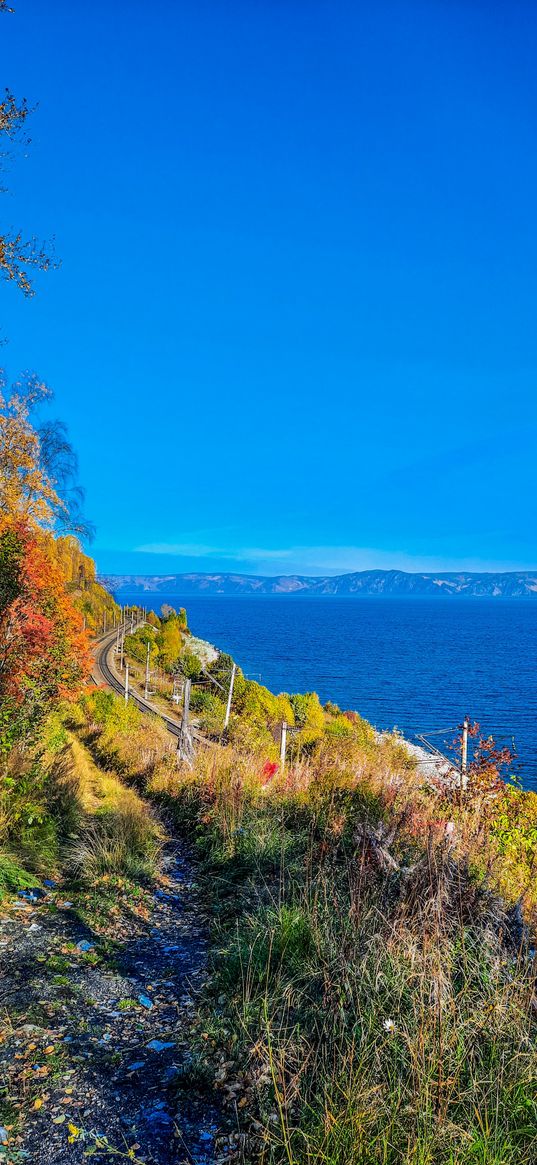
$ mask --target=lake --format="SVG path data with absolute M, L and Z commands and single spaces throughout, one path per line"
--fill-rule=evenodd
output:
M 159 612 L 162 602 L 186 606 L 191 630 L 233 656 L 245 672 L 274 691 L 317 691 L 323 703 L 329 699 L 346 708 L 355 709 L 381 730 L 396 727 L 413 740 L 417 733 L 440 733 L 430 739 L 442 749 L 444 739 L 451 740 L 466 713 L 501 744 L 517 745 L 520 775 L 525 786 L 537 789 L 537 601 L 480 599 L 469 600 L 307 597 L 236 597 L 202 596 L 131 595 L 121 592 L 120 601 L 151 605 Z

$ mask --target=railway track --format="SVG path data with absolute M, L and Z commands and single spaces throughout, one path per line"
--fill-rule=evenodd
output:
M 99 639 L 95 657 L 95 664 L 92 675 L 95 683 L 100 684 L 104 683 L 115 692 L 120 695 L 124 695 L 124 685 L 114 668 L 109 658 L 116 641 L 116 630 L 112 633 Z M 131 689 L 129 693 L 129 699 L 143 712 L 159 716 L 164 723 L 168 731 L 177 738 L 180 736 L 181 730 L 180 722 L 168 716 L 155 706 Z M 204 738 L 193 728 L 192 735 L 200 743 L 204 742 Z

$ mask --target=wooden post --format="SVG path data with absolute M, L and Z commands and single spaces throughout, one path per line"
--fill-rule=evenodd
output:
M 463 723 L 461 747 L 461 768 L 460 779 L 461 789 L 466 790 L 468 785 L 468 776 L 467 772 L 468 762 L 468 738 L 469 722 L 466 716 Z
M 231 710 L 234 682 L 237 668 L 235 663 L 233 663 L 228 695 L 225 718 L 224 725 L 224 731 L 228 728 Z
M 148 640 L 147 647 L 146 661 L 145 682 L 145 699 L 147 702 L 148 696 L 149 681 L 150 663 L 150 643 Z
M 286 754 L 287 726 L 287 722 L 282 720 L 281 730 L 280 753 L 280 760 L 282 768 L 285 768 Z
M 190 678 L 185 678 L 184 684 L 183 713 L 178 743 L 178 755 L 180 760 L 185 762 L 192 769 L 194 755 L 194 747 L 189 722 L 189 713 L 191 682 Z

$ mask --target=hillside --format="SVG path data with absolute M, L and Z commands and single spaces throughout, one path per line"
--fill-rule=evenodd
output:
M 87 641 L 71 604 L 111 597 L 94 593 L 93 566 L 74 541 L 8 523 L 3 538 L 4 561 L 11 566 L 4 624 L 41 631 L 11 663 L 12 705 L 5 701 L 4 794 L 0 807 L 0 972 L 6 980 L 1 1054 L 0 1137 L 6 1163 L 27 1160 L 82 1165 L 87 1156 L 168 1165 L 178 1161 L 246 1165 L 418 1165 L 533 1165 L 537 1120 L 534 1092 L 536 1058 L 535 977 L 532 957 L 537 906 L 535 883 L 537 797 L 502 782 L 511 757 L 476 734 L 466 791 L 429 777 L 394 736 L 379 737 L 359 715 L 319 701 L 316 693 L 274 694 L 236 670 L 229 725 L 222 729 L 232 660 L 221 654 L 201 673 L 178 633 L 187 616 L 170 611 L 125 638 L 125 654 L 142 684 L 148 654 L 157 690 L 163 673 L 191 678 L 190 709 L 204 737 L 186 763 L 160 720 L 100 687 L 85 684 Z M 46 612 L 58 630 L 44 656 L 41 642 Z M 278 730 L 284 720 L 290 729 L 283 763 Z M 28 694 L 32 697 L 27 717 L 14 714 Z
M 55 555 L 63 574 L 66 590 L 70 597 L 74 607 L 83 615 L 85 629 L 97 634 L 119 617 L 119 608 L 106 588 L 97 581 L 94 561 L 82 552 L 79 542 L 75 537 L 68 535 L 56 539 L 54 543 Z
M 504 572 L 414 573 L 392 570 L 370 570 L 333 576 L 306 576 L 298 575 L 260 576 L 224 573 L 193 573 L 162 575 L 106 575 L 100 580 L 115 596 L 153 593 L 158 594 L 185 596 L 199 594 L 250 595 L 363 596 L 405 596 L 537 598 L 537 572 Z

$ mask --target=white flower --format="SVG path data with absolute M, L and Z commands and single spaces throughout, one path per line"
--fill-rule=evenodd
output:
M 383 1021 L 383 1026 L 384 1030 L 388 1033 L 395 1031 L 395 1022 L 391 1019 L 387 1019 Z

